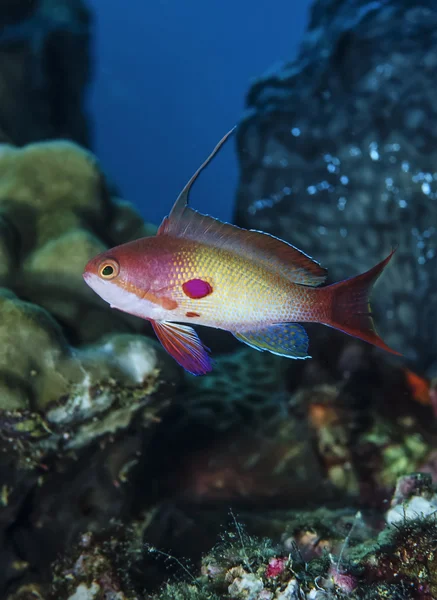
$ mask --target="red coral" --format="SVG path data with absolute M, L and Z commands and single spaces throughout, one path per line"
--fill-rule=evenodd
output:
M 358 583 L 356 578 L 352 575 L 347 573 L 341 572 L 337 566 L 331 565 L 329 572 L 329 575 L 336 586 L 346 593 L 350 593 L 357 587 Z
M 275 558 L 277 557 L 270 559 L 269 563 L 266 570 L 265 574 L 267 578 L 273 578 L 278 577 L 284 570 L 288 559 L 282 558 Z

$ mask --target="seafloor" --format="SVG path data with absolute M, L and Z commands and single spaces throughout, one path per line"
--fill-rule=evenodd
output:
M 374 304 L 379 330 L 388 343 L 405 354 L 400 359 L 320 325 L 309 328 L 312 360 L 292 361 L 238 345 L 229 335 L 201 331 L 217 362 L 207 377 L 188 376 L 160 347 L 146 322 L 112 310 L 82 282 L 82 270 L 89 259 L 106 248 L 155 232 L 107 179 L 90 147 L 89 123 L 81 98 L 91 75 L 89 49 L 94 21 L 83 0 L 0 0 L 0 597 L 9 600 L 171 600 L 206 599 L 288 600 L 349 598 L 353 600 L 437 600 L 437 335 L 436 331 L 437 125 L 437 8 L 433 0 L 315 0 L 309 26 L 297 60 L 258 79 L 247 92 L 247 109 L 236 131 L 240 173 L 235 213 L 236 224 L 266 231 L 288 240 L 323 262 L 333 281 L 367 270 L 398 244 L 397 255 L 375 288 Z

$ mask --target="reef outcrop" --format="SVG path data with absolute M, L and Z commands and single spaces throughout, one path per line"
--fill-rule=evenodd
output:
M 246 112 L 239 126 L 238 147 L 241 169 L 235 221 L 242 226 L 267 231 L 289 241 L 323 263 L 333 282 L 369 269 L 397 246 L 395 258 L 376 288 L 374 297 L 379 329 L 389 344 L 430 375 L 437 375 L 437 341 L 433 326 L 433 307 L 437 301 L 437 175 L 436 171 L 437 111 L 433 95 L 437 50 L 437 14 L 432 0 L 421 0 L 413 5 L 408 1 L 389 0 L 379 3 L 363 0 L 318 0 L 312 8 L 309 27 L 296 60 L 269 72 L 254 83 L 247 94 Z

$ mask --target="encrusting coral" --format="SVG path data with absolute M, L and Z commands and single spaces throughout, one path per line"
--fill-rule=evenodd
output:
M 53 585 L 41 595 L 45 600 L 82 598 L 86 600 L 103 597 L 121 600 L 290 600 L 339 600 L 347 598 L 354 600 L 433 600 L 437 594 L 436 563 L 437 522 L 435 516 L 426 513 L 407 516 L 397 524 L 390 524 L 388 515 L 356 512 L 355 515 L 339 510 L 322 509 L 314 511 L 288 513 L 289 528 L 277 542 L 248 535 L 236 518 L 218 543 L 201 558 L 200 572 L 168 554 L 140 542 L 135 527 L 122 530 L 117 526 L 98 536 L 89 533 L 83 534 L 68 556 L 58 559 L 53 567 Z M 160 591 L 153 594 L 142 588 L 140 572 L 148 569 L 146 559 L 151 556 L 163 560 L 175 562 L 184 581 L 164 584 Z M 436 494 L 429 477 L 413 474 L 400 480 L 392 503 L 400 503 L 417 495 L 426 495 L 435 502 Z M 22 600 L 18 594 L 7 600 Z
M 189 583 L 167 584 L 159 594 L 152 597 L 156 600 L 187 600 L 198 598 L 217 598 L 264 600 L 313 600 L 350 598 L 354 600 L 433 600 L 437 593 L 437 556 L 435 550 L 437 539 L 437 523 L 435 512 L 408 516 L 396 525 L 385 524 L 369 514 L 365 517 L 359 512 L 350 520 L 348 532 L 340 535 L 341 512 L 324 509 L 317 520 L 317 511 L 295 515 L 295 534 L 284 536 L 282 544 L 274 544 L 268 540 L 260 540 L 247 535 L 237 522 L 235 531 L 202 558 L 201 575 Z M 410 499 L 416 493 L 430 495 L 435 503 L 437 496 L 429 478 L 412 474 L 398 484 L 402 486 L 408 480 Z M 313 533 L 303 538 L 297 532 L 305 530 Z

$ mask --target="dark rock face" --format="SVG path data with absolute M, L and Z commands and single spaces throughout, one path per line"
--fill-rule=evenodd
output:
M 18 145 L 38 140 L 65 137 L 88 147 L 89 143 L 88 124 L 83 105 L 82 96 L 90 74 L 89 42 L 91 25 L 90 14 L 82 0 L 1 0 L 0 8 L 0 141 L 9 141 Z
M 366 270 L 387 255 L 392 246 L 399 245 L 395 258 L 378 283 L 374 296 L 378 328 L 389 344 L 430 374 L 437 375 L 437 342 L 434 323 L 437 294 L 437 151 L 437 105 L 434 92 L 437 61 L 437 9 L 431 0 L 410 1 L 320 0 L 313 7 L 309 29 L 297 61 L 264 76 L 253 85 L 248 94 L 247 111 L 240 125 L 237 139 L 242 168 L 235 221 L 241 226 L 265 230 L 289 241 L 313 256 L 329 269 L 331 280 L 342 279 Z
M 34 12 L 39 0 L 0 0 L 0 21 L 1 27 L 21 21 L 26 18 L 27 18 Z

